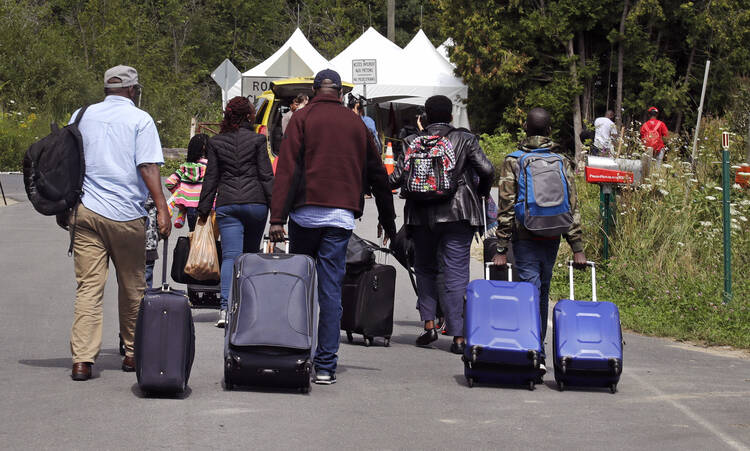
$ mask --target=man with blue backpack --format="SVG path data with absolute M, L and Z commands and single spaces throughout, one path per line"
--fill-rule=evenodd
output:
M 542 343 L 546 335 L 550 282 L 560 243 L 561 235 L 565 237 L 574 254 L 574 266 L 579 269 L 586 268 L 586 258 L 583 251 L 582 232 L 573 171 L 569 160 L 559 153 L 562 149 L 549 136 L 551 130 L 549 113 L 542 108 L 533 108 L 528 114 L 524 128 L 528 137 L 521 142 L 519 149 L 506 157 L 502 168 L 499 186 L 497 241 L 497 253 L 493 259 L 495 265 L 506 266 L 508 245 L 512 241 L 518 275 L 522 281 L 530 282 L 539 289 Z M 541 369 L 546 373 L 546 368 L 542 364 Z

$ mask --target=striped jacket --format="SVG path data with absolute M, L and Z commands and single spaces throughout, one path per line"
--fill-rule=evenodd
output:
M 200 162 L 196 163 L 186 162 L 180 166 L 180 168 L 167 178 L 164 185 L 172 192 L 175 204 L 187 207 L 197 207 L 200 197 L 202 185 L 206 170 L 206 165 Z

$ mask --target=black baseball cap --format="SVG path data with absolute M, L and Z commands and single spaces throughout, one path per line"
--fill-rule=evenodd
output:
M 337 88 L 341 88 L 342 85 L 340 75 L 335 71 L 331 69 L 324 69 L 317 73 L 314 79 L 313 84 L 314 89 L 320 88 L 323 80 L 328 79 L 334 84 L 330 87 Z

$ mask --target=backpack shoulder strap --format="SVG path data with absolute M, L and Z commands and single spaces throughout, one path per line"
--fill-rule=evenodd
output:
M 526 154 L 526 152 L 522 150 L 517 150 L 507 155 L 510 157 L 519 158 Z
M 77 115 L 73 125 L 75 125 L 77 128 L 85 112 L 90 105 L 84 105 L 79 111 Z

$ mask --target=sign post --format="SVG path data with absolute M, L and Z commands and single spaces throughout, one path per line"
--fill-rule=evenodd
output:
M 724 275 L 724 297 L 723 302 L 728 303 L 732 297 L 731 251 L 731 221 L 730 198 L 730 175 L 729 132 L 722 132 L 722 179 L 723 201 L 723 219 Z
M 377 59 L 356 59 L 352 61 L 352 82 L 355 84 L 363 84 L 363 96 L 367 99 L 367 84 L 377 84 Z
M 235 67 L 229 59 L 225 59 L 214 71 L 211 75 L 212 79 L 217 83 L 222 90 L 222 109 L 224 109 L 228 100 L 227 96 L 229 89 L 241 80 L 242 75 L 239 70 Z

